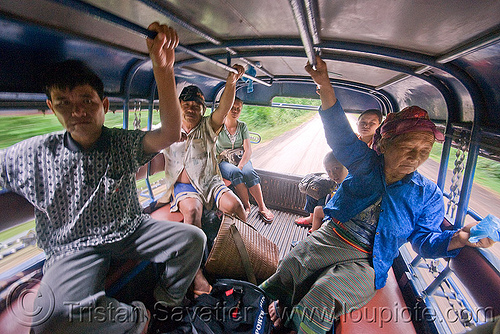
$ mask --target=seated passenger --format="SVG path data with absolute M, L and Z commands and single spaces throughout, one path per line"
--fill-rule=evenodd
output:
M 320 227 L 324 217 L 323 208 L 330 199 L 338 187 L 343 181 L 348 174 L 348 170 L 336 159 L 332 152 L 330 152 L 325 155 L 323 162 L 324 167 L 330 179 L 337 183 L 336 189 L 330 194 L 317 200 L 309 195 L 306 195 L 306 203 L 304 209 L 305 211 L 310 213 L 309 217 L 296 218 L 295 223 L 300 226 L 308 227 L 312 227 L 309 232 L 312 232 L 316 230 Z
M 248 129 L 246 123 L 238 120 L 240 116 L 243 104 L 242 100 L 236 97 L 233 105 L 224 123 L 223 130 L 219 134 L 216 146 L 219 157 L 219 167 L 223 178 L 229 180 L 234 187 L 236 192 L 243 204 L 247 217 L 250 212 L 249 191 L 258 205 L 259 213 L 264 222 L 269 223 L 274 219 L 274 215 L 266 206 L 264 202 L 260 182 L 260 178 L 254 169 L 250 160 L 252 153 Z M 221 153 L 225 150 L 237 149 L 235 148 L 243 148 L 243 154 L 240 161 L 235 165 L 221 158 Z
M 437 185 L 419 174 L 416 169 L 427 159 L 435 140 L 445 139 L 430 120 L 426 111 L 416 106 L 408 107 L 387 117 L 375 139 L 380 155 L 359 140 L 352 130 L 340 104 L 337 100 L 329 78 L 326 63 L 318 56 L 315 70 L 308 63 L 306 70 L 320 87 L 321 107 L 319 112 L 324 126 L 327 142 L 340 162 L 349 169 L 349 174 L 324 209 L 326 222 L 315 232 L 292 249 L 279 264 L 277 272 L 261 285 L 265 292 L 278 302 L 271 304 L 269 308 L 270 315 L 276 326 L 284 325 L 300 333 L 325 333 L 332 328 L 334 320 L 340 315 L 361 307 L 373 297 L 376 291 L 385 285 L 388 273 L 401 245 L 409 241 L 420 255 L 431 258 L 456 256 L 462 247 L 489 247 L 494 242 L 486 237 L 475 243 L 468 242 L 471 224 L 456 231 L 452 230 L 441 231 L 440 226 L 443 221 L 444 209 L 443 195 Z
M 382 122 L 382 114 L 380 110 L 376 109 L 369 109 L 364 111 L 359 115 L 357 123 L 358 134 L 358 138 L 362 141 L 368 145 L 368 147 L 373 148 L 373 138 L 376 130 Z
M 198 87 L 193 85 L 184 88 L 179 97 L 181 109 L 181 129 L 183 141 L 175 143 L 164 149 L 166 193 L 161 201 L 168 202 L 173 198 L 171 205 L 171 212 L 180 211 L 183 215 L 185 224 L 193 225 L 201 228 L 201 222 L 203 207 L 210 210 L 215 203 L 218 208 L 225 213 L 234 214 L 243 221 L 247 220 L 241 200 L 223 183 L 217 164 L 215 145 L 218 135 L 222 128 L 225 117 L 233 105 L 237 81 L 244 73 L 244 68 L 240 65 L 234 65 L 238 73 L 229 72 L 224 90 L 218 108 L 208 116 L 203 116 L 206 109 L 204 95 Z M 209 292 L 211 287 L 199 269 L 194 280 L 194 289 L 195 295 Z
M 174 66 L 174 50 L 179 40 L 174 29 L 153 22 L 148 28 L 159 33 L 154 39 L 146 39 L 159 91 L 162 128 L 148 132 L 103 127 L 109 105 L 101 79 L 82 62 L 71 60 L 54 65 L 45 78 L 46 102 L 66 131 L 33 137 L 0 151 L 0 186 L 23 196 L 35 207 L 37 245 L 44 250 L 46 257 L 43 276 L 35 301 L 32 323 L 32 333 L 143 333 L 147 331 L 150 313 L 140 301 L 125 304 L 104 294 L 105 280 L 111 259 L 135 259 L 166 263 L 166 268 L 155 291 L 156 297 L 171 307 L 180 305 L 201 262 L 206 238 L 200 230 L 192 226 L 157 221 L 142 213 L 138 199 L 134 174 L 138 168 L 156 155 L 158 151 L 180 139 L 181 112 L 175 89 Z

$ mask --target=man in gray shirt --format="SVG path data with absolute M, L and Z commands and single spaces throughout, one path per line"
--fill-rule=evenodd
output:
M 47 104 L 67 131 L 30 138 L 0 152 L 0 186 L 22 195 L 35 207 L 37 242 L 46 255 L 44 274 L 35 302 L 36 313 L 32 319 L 34 333 L 146 333 L 149 321 L 149 312 L 140 301 L 127 305 L 105 295 L 104 283 L 111 258 L 148 260 L 166 263 L 166 268 L 154 294 L 168 306 L 175 306 L 180 304 L 200 265 L 206 238 L 201 230 L 191 225 L 156 221 L 142 212 L 137 196 L 135 177 L 137 169 L 151 159 L 159 151 L 180 139 L 181 111 L 175 88 L 174 69 L 174 50 L 179 40 L 174 29 L 153 22 L 148 29 L 158 32 L 156 37 L 147 41 L 159 93 L 161 128 L 148 132 L 103 127 L 109 101 L 104 95 L 103 84 L 99 77 L 81 62 L 71 61 L 56 64 L 46 77 Z

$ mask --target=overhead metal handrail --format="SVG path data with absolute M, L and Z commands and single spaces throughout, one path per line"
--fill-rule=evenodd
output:
M 296 22 L 305 52 L 309 62 L 315 69 L 316 65 L 316 60 L 315 53 L 313 45 L 313 41 L 309 29 L 307 21 L 307 16 L 304 9 L 304 4 L 299 0 L 289 0 L 294 17 Z
M 84 2 L 79 0 L 51 0 L 51 1 L 62 4 L 81 11 L 91 15 L 93 15 L 106 20 L 133 31 L 144 37 L 154 38 L 157 33 L 142 27 L 138 25 L 90 4 Z M 186 46 L 179 44 L 177 50 L 188 54 L 194 57 L 208 62 L 216 66 L 237 74 L 236 69 L 209 57 Z M 269 87 L 272 84 L 247 74 L 242 76 Z
M 311 36 L 312 36 L 313 43 L 316 45 L 320 44 L 321 42 L 319 34 L 317 14 L 317 2 L 314 0 L 304 0 L 304 2 L 307 20 Z
M 139 0 L 148 6 L 159 12 L 184 28 L 190 31 L 212 43 L 216 45 L 221 45 L 223 42 L 217 39 L 205 32 L 185 21 L 181 19 L 171 12 L 162 4 L 156 1 L 152 0 Z M 239 58 L 243 61 L 259 70 L 266 75 L 272 78 L 275 76 L 261 66 L 249 60 L 244 58 Z M 238 52 L 231 48 L 227 47 L 225 49 L 233 55 L 237 55 Z

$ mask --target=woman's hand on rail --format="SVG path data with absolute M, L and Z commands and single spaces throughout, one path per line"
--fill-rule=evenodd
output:
M 157 22 L 154 22 L 149 25 L 148 29 L 158 33 L 154 39 L 147 38 L 146 40 L 149 53 L 154 67 L 173 68 L 175 60 L 175 49 L 179 43 L 178 35 L 174 29 L 166 25 L 161 25 Z
M 316 56 L 316 66 L 315 70 L 309 62 L 306 64 L 305 69 L 310 75 L 318 87 L 323 110 L 327 109 L 333 106 L 337 101 L 333 87 L 330 82 L 328 74 L 327 67 L 326 63 L 318 56 Z
M 329 86 L 331 85 L 330 80 L 328 75 L 327 66 L 325 62 L 318 56 L 316 56 L 316 68 L 315 70 L 309 62 L 308 61 L 305 67 L 306 72 L 311 76 L 314 81 L 320 88 L 324 86 Z

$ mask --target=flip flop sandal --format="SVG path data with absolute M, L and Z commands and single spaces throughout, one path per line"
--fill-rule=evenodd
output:
M 311 228 L 313 224 L 308 222 L 306 217 L 302 217 L 304 218 L 299 218 L 295 220 L 295 224 L 302 227 L 306 227 Z
M 262 219 L 265 223 L 271 223 L 273 221 L 274 217 L 274 216 L 271 211 L 267 210 L 269 211 L 259 211 L 259 214 Z

